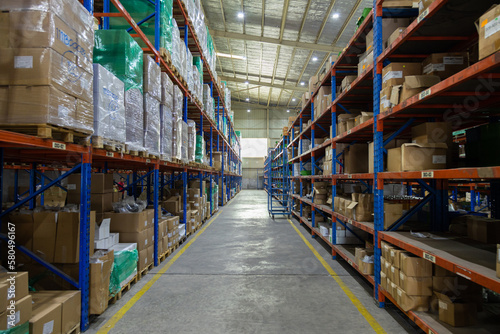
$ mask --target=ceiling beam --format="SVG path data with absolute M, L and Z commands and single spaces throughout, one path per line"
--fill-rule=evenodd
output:
M 238 83 L 245 83 L 245 81 L 248 81 L 249 85 L 254 85 L 258 86 L 275 88 L 295 91 L 306 92 L 308 88 L 302 87 L 298 87 L 291 85 L 274 85 L 270 83 L 266 83 L 257 81 L 248 80 L 232 77 L 224 76 L 220 76 L 221 81 L 226 81 Z
M 238 33 L 221 31 L 219 30 L 211 30 L 211 34 L 214 38 L 216 37 L 239 40 L 259 42 L 269 44 L 278 45 L 297 48 L 315 51 L 326 52 L 339 52 L 343 49 L 339 47 L 333 47 L 330 45 L 311 43 L 300 42 L 287 40 L 283 40 L 281 41 L 277 38 L 270 38 Z

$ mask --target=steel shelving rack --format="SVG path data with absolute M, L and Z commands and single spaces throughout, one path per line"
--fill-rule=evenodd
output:
M 291 217 L 290 181 L 290 167 L 288 160 L 287 146 L 289 141 L 289 136 L 284 135 L 274 149 L 269 149 L 265 164 L 266 176 L 267 182 L 265 186 L 268 196 L 268 213 L 273 218 L 280 215 Z
M 22 246 L 16 246 L 17 250 L 21 251 L 37 262 L 81 291 L 81 330 L 85 331 L 89 325 L 89 265 L 90 197 L 91 176 L 93 172 L 110 173 L 127 173 L 128 190 L 139 186 L 146 190 L 148 202 L 155 209 L 154 227 L 155 241 L 158 236 L 158 205 L 165 185 L 172 184 L 177 180 L 182 180 L 185 208 L 188 179 L 208 180 L 211 203 L 212 199 L 212 181 L 218 182 L 221 177 L 229 200 L 231 193 L 230 189 L 240 187 L 241 183 L 241 167 L 240 150 L 236 151 L 231 145 L 233 139 L 239 143 L 233 124 L 229 118 L 221 88 L 215 83 L 215 77 L 204 58 L 198 39 L 184 7 L 180 0 L 173 0 L 174 16 L 183 28 L 183 35 L 186 45 L 194 55 L 201 56 L 204 66 L 204 81 L 211 85 L 213 97 L 217 100 L 217 117 L 228 118 L 229 138 L 222 133 L 222 126 L 211 120 L 203 109 L 192 97 L 189 91 L 174 74 L 173 71 L 159 55 L 159 0 L 152 0 L 156 7 L 154 18 L 157 22 L 154 46 L 140 29 L 141 23 L 136 23 L 118 0 L 102 0 L 103 13 L 94 13 L 94 0 L 82 0 L 86 9 L 97 18 L 102 18 L 104 28 L 110 27 L 106 23 L 108 17 L 123 17 L 131 25 L 131 35 L 142 39 L 146 44 L 145 53 L 152 53 L 161 67 L 184 94 L 184 111 L 183 120 L 192 119 L 197 122 L 197 132 L 205 138 L 210 159 L 209 167 L 198 167 L 136 156 L 94 148 L 88 144 L 75 144 L 7 131 L 0 130 L 0 196 L 3 188 L 4 170 L 15 169 L 15 185 L 18 185 L 19 170 L 27 170 L 30 175 L 30 186 L 26 198 L 16 201 L 14 205 L 4 210 L 0 209 L 0 218 L 27 204 L 33 209 L 36 204 L 36 197 L 40 195 L 43 205 L 43 193 L 51 187 L 56 186 L 66 190 L 61 184 L 62 180 L 74 173 L 81 173 L 79 274 L 77 280 L 70 277 L 53 265 L 46 262 Z M 213 157 L 212 152 L 222 152 L 222 171 L 216 171 L 213 167 Z M 237 172 L 224 170 L 224 153 L 227 153 L 229 163 L 236 164 Z M 52 180 L 43 174 L 47 171 L 60 171 L 62 175 Z M 159 253 L 155 242 L 154 257 L 154 266 L 159 264 Z M 111 4 L 117 9 L 119 13 L 110 13 Z M 1 241 L 6 241 L 7 235 L 0 235 Z M 186 221 L 186 210 L 181 220 Z
M 451 31 L 430 28 L 444 17 L 453 18 L 453 0 L 436 0 L 420 15 L 416 9 L 383 8 L 383 0 L 374 0 L 374 8 L 359 27 L 347 46 L 332 66 L 319 86 L 331 86 L 332 101 L 330 105 L 318 115 L 314 116 L 314 101 L 319 89 L 311 92 L 311 99 L 307 102 L 290 128 L 291 141 L 288 147 L 299 152 L 288 161 L 297 164 L 302 172 L 305 163 L 312 163 L 312 175 L 291 177 L 300 182 L 299 193 L 291 196 L 301 204 L 292 212 L 301 223 L 309 228 L 313 237 L 319 236 L 332 250 L 333 259 L 338 255 L 358 271 L 352 251 L 344 246 L 335 244 L 335 226 L 339 223 L 347 227 L 354 226 L 372 235 L 375 248 L 375 275 L 361 275 L 374 286 L 374 297 L 383 308 L 387 299 L 398 306 L 394 299 L 380 286 L 380 242 L 384 240 L 500 294 L 500 278 L 496 278 L 495 269 L 469 261 L 465 256 L 453 256 L 431 242 L 425 242 L 412 237 L 409 232 L 395 231 L 428 203 L 432 209 L 431 226 L 434 232 L 446 231 L 448 224 L 448 189 L 453 190 L 451 198 L 456 200 L 457 192 L 471 191 L 471 212 L 476 207 L 479 192 L 487 195 L 493 218 L 499 218 L 498 197 L 498 179 L 500 175 L 500 167 L 458 168 L 429 171 L 401 172 L 384 172 L 383 160 L 385 144 L 397 137 L 404 137 L 409 127 L 430 121 L 443 119 L 443 113 L 468 96 L 474 96 L 474 89 L 478 87 L 491 92 L 489 98 L 479 100 L 474 110 L 457 110 L 453 115 L 461 118 L 460 129 L 488 123 L 496 114 L 493 108 L 500 106 L 500 100 L 495 88 L 499 85 L 500 51 L 485 58 L 419 94 L 381 114 L 379 94 L 382 84 L 382 68 L 392 61 L 420 62 L 432 53 L 464 50 L 477 40 L 477 33 L 466 25 L 455 25 Z M 360 182 L 374 195 L 374 222 L 359 222 L 341 215 L 335 211 L 334 205 L 320 205 L 305 197 L 302 183 L 306 181 L 329 180 L 332 185 L 332 197 L 336 196 L 336 186 L 342 182 Z M 384 229 L 384 184 L 397 183 L 407 185 L 409 194 L 415 186 L 430 193 L 389 228 Z M 337 174 L 337 168 L 342 169 L 342 152 L 337 152 L 337 144 L 367 143 L 374 141 L 374 173 L 354 174 Z M 370 66 L 351 83 L 344 92 L 337 94 L 336 87 L 346 75 L 357 73 L 358 56 L 365 51 L 366 35 L 373 28 L 374 64 Z M 382 42 L 382 19 L 390 17 L 417 17 L 385 51 Z M 374 117 L 344 133 L 337 133 L 337 112 L 348 112 L 354 106 L 374 113 Z M 451 333 L 458 329 L 437 321 L 436 317 L 426 312 L 402 311 L 426 333 Z M 332 216 L 332 240 L 322 236 L 315 224 L 315 217 L 318 213 Z M 328 145 L 332 145 L 332 175 L 317 175 L 322 169 L 315 163 L 323 156 Z M 492 1 L 478 1 L 469 12 L 480 16 L 492 5 Z M 479 249 L 455 240 L 449 240 L 450 246 L 460 245 L 465 252 Z M 329 136 L 327 125 L 332 127 L 331 139 L 316 146 L 314 138 Z M 495 264 L 495 253 L 482 250 L 481 257 Z M 303 217 L 303 205 L 311 206 L 311 221 Z M 306 139 L 310 140 L 312 149 L 307 151 L 302 142 Z M 305 126 L 310 119 L 312 124 Z M 391 134 L 389 141 L 385 136 Z

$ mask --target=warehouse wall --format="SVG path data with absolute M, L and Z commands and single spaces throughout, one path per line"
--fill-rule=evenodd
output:
M 245 109 L 233 107 L 234 113 L 235 126 L 236 130 L 241 131 L 243 138 L 268 138 L 268 147 L 274 147 L 277 141 L 281 139 L 283 126 L 287 126 L 288 121 L 288 117 L 293 115 L 291 112 L 287 114 L 286 109 L 275 109 L 255 108 L 251 105 Z M 243 158 L 242 172 L 243 176 L 242 183 L 242 189 L 262 189 L 263 185 L 264 163 L 264 158 Z M 247 112 L 247 109 L 251 109 L 251 112 Z

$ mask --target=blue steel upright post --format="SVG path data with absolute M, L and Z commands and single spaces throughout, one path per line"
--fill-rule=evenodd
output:
M 374 0 L 373 9 L 374 7 L 373 23 L 374 39 L 373 43 L 374 47 L 374 56 L 375 62 L 373 80 L 373 100 L 374 122 L 374 222 L 374 274 L 375 278 L 374 291 L 374 295 L 379 303 L 379 307 L 384 307 L 385 303 L 385 298 L 379 291 L 381 280 L 380 274 L 381 268 L 381 251 L 379 243 L 378 232 L 384 230 L 384 214 L 383 181 L 379 183 L 378 174 L 383 172 L 383 129 L 379 129 L 379 125 L 377 118 L 380 113 L 380 93 L 382 86 L 382 70 L 383 64 L 375 61 L 383 51 L 382 30 L 382 3 L 377 3 L 381 0 Z
M 154 267 L 159 265 L 158 257 L 159 258 L 158 250 L 159 218 L 159 214 L 162 214 L 158 211 L 159 201 L 159 185 L 161 184 L 159 178 L 160 178 L 159 171 L 159 163 L 156 163 L 154 167 L 154 174 L 153 178 L 154 182 L 153 186 L 154 190 L 153 200 L 154 210 Z
M 331 148 L 332 164 L 331 169 L 332 167 L 332 211 L 335 212 L 334 198 L 336 197 L 336 190 L 337 180 L 335 177 L 337 168 L 336 159 L 336 142 L 332 140 Z M 332 139 L 336 137 L 337 133 L 337 123 L 336 106 L 334 105 L 331 110 L 331 135 Z M 336 70 L 332 68 L 331 77 L 331 84 L 332 104 L 336 99 Z M 332 216 L 332 233 L 331 237 L 332 241 L 331 243 L 335 245 L 336 243 L 336 217 Z M 332 247 L 332 258 L 336 260 L 336 251 Z M 331 66 L 333 67 L 334 63 L 332 61 Z

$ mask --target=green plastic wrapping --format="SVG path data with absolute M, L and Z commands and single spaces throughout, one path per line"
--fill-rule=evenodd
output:
M 132 89 L 139 89 L 142 94 L 143 88 L 143 52 L 141 48 L 125 30 L 99 30 L 95 32 L 94 54 L 93 57 L 94 63 L 99 63 L 125 83 L 125 91 Z
M 193 66 L 194 64 L 197 68 L 199 73 L 200 78 L 200 82 L 203 86 L 203 66 L 202 61 L 200 56 L 194 56 L 193 59 Z
M 29 322 L 26 322 L 22 324 L 11 328 L 6 330 L 0 330 L 0 334 L 29 334 Z
M 356 23 L 357 27 L 358 29 L 364 21 L 365 19 L 370 13 L 372 9 L 373 8 L 364 8 L 362 13 L 361 15 L 358 19 Z
M 149 40 L 155 47 L 155 16 L 153 15 L 155 12 L 155 4 L 146 0 L 120 0 L 121 3 L 137 24 L 147 18 L 151 17 L 138 26 Z M 172 10 L 173 6 L 173 0 L 160 0 L 160 47 L 169 50 L 171 53 L 172 39 L 172 20 L 173 14 Z M 112 18 L 110 20 L 110 29 L 117 29 L 125 30 L 130 28 L 130 26 L 124 18 Z M 145 43 L 138 36 L 135 39 L 141 47 L 146 47 Z M 112 5 L 112 12 L 118 12 L 118 10 Z
M 195 159 L 195 161 L 199 163 L 203 163 L 203 159 L 205 155 L 205 141 L 203 137 L 204 136 L 198 135 L 196 137 Z
M 110 291 L 110 296 L 114 296 L 120 289 L 122 283 L 125 283 L 125 280 L 131 276 L 137 269 L 138 253 L 137 249 L 132 250 L 114 251 L 114 261 L 111 273 L 110 284 L 109 293 Z

